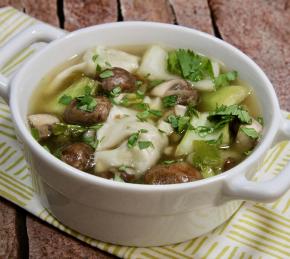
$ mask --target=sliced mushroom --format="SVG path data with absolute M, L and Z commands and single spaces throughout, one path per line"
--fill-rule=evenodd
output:
M 183 104 L 185 105 L 191 103 L 195 104 L 197 102 L 198 98 L 198 94 L 197 90 L 193 89 L 188 82 L 182 79 L 175 79 L 162 83 L 155 87 L 154 88 L 151 92 L 151 96 L 163 97 L 172 95 L 176 95 L 178 97 L 177 100 L 177 104 Z
M 144 179 L 146 184 L 154 184 L 158 185 L 163 184 L 167 184 L 184 183 L 202 179 L 202 177 L 199 171 L 198 170 L 187 163 L 183 162 L 178 162 L 180 163 L 169 164 L 171 165 L 159 164 L 155 166 L 154 166 L 149 170 L 145 173 Z
M 36 128 L 39 134 L 40 141 L 47 138 L 50 137 L 52 132 L 51 129 L 52 125 L 56 123 L 60 122 L 58 118 L 56 116 L 48 114 L 32 114 L 34 115 L 29 115 L 28 118 L 29 123 L 32 128 Z

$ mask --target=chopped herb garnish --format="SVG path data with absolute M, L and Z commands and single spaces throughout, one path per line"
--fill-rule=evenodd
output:
M 127 144 L 128 149 L 129 148 L 133 148 L 137 143 L 138 138 L 140 133 L 138 132 L 134 133 L 129 137 Z
M 103 72 L 99 74 L 99 76 L 101 79 L 105 79 L 113 76 L 114 75 L 112 71 L 110 70 L 104 70 Z
M 257 116 L 257 120 L 260 125 L 264 126 L 264 121 L 263 117 L 259 116 L 258 118 Z
M 241 127 L 241 130 L 248 136 L 253 139 L 256 139 L 260 137 L 260 134 L 253 128 L 245 127 Z
M 110 93 L 111 98 L 112 97 L 116 97 L 119 96 L 122 90 L 120 86 L 115 87 Z
M 171 160 L 164 160 L 162 163 L 166 165 L 174 164 L 175 163 L 182 162 L 183 161 L 182 157 L 181 159 Z
M 171 95 L 169 96 L 163 97 L 162 99 L 162 103 L 165 108 L 167 108 L 175 106 L 177 102 L 177 97 L 178 99 L 177 95 Z
M 170 115 L 169 115 L 167 119 L 167 120 L 171 125 L 173 128 L 173 129 L 177 129 L 178 127 L 178 116 Z
M 98 145 L 98 141 L 96 140 L 95 136 L 89 136 L 83 135 L 83 139 L 82 137 L 83 142 L 89 145 L 94 149 L 96 149 Z
M 52 125 L 52 134 L 56 136 L 62 135 L 67 136 L 77 137 L 84 133 L 85 132 L 90 129 L 97 130 L 103 126 L 103 124 L 98 124 L 91 126 L 87 127 L 83 126 L 70 124 L 60 123 L 56 123 Z
M 153 115 L 153 116 L 160 117 L 162 116 L 162 112 L 159 110 L 150 109 L 149 112 L 149 113 Z
M 183 132 L 188 128 L 190 120 L 190 117 L 186 116 L 181 116 L 169 115 L 167 119 L 167 120 L 171 125 L 174 130 L 178 133 L 182 133 Z
M 145 129 L 141 129 L 139 130 L 137 131 L 139 132 L 136 132 L 130 135 L 129 139 L 128 137 L 127 147 L 130 148 L 134 148 L 132 147 L 136 146 L 138 139 L 141 133 L 146 133 L 149 131 Z M 139 148 L 141 149 L 139 145 L 140 142 L 147 142 L 145 141 L 139 141 L 138 144 Z M 140 144 L 143 145 L 147 145 L 145 144 Z
M 208 117 L 209 120 L 214 121 L 216 120 L 221 121 L 226 121 L 226 123 L 233 120 L 235 118 L 239 119 L 241 123 L 250 124 L 252 120 L 251 117 L 248 112 L 242 106 L 238 105 L 234 104 L 236 105 L 232 105 L 228 106 L 222 105 L 219 107 L 217 107 L 215 111 L 210 113 Z
M 31 133 L 35 140 L 38 141 L 40 140 L 40 135 L 38 129 L 34 128 L 31 128 Z
M 238 72 L 236 71 L 232 71 L 225 73 L 221 74 L 216 78 L 214 80 L 215 85 L 216 89 L 223 86 L 227 86 L 231 83 L 229 82 L 236 80 L 238 76 Z
M 199 81 L 208 77 L 212 78 L 213 76 L 212 68 L 211 63 L 209 59 L 203 56 L 197 54 L 190 50 L 183 49 L 179 49 L 174 51 L 169 52 L 168 57 L 168 71 L 174 74 L 180 75 L 184 78 L 193 82 Z
M 150 141 L 139 141 L 138 144 L 139 149 L 143 150 L 144 149 L 148 149 L 146 148 L 152 147 L 153 149 L 154 146 L 152 142 Z
M 96 54 L 92 56 L 92 61 L 95 63 L 98 57 L 98 54 Z
M 149 110 L 144 110 L 146 111 L 138 112 L 136 116 L 140 121 L 146 121 L 150 115 L 150 114 Z
M 156 117 L 160 117 L 162 116 L 162 112 L 158 110 L 150 109 L 148 104 L 144 103 L 139 103 L 141 104 L 138 104 L 137 108 L 144 110 L 142 111 L 137 113 L 136 117 L 141 121 L 146 121 L 151 115 Z
M 70 96 L 65 94 L 61 96 L 58 102 L 64 105 L 66 105 L 70 104 L 73 98 Z
M 149 131 L 146 129 L 140 129 L 139 132 L 142 133 L 147 133 Z
M 99 73 L 103 70 L 102 69 L 100 65 L 98 63 L 96 66 L 96 72 Z
M 75 98 L 78 100 L 77 104 L 77 108 L 80 110 L 88 112 L 93 112 L 97 105 L 97 103 L 96 99 L 91 96 L 87 95 L 86 95 Z
M 186 116 L 193 117 L 191 116 L 199 117 L 198 111 L 196 109 L 194 105 L 190 103 L 189 105 L 188 103 L 187 109 L 185 113 Z

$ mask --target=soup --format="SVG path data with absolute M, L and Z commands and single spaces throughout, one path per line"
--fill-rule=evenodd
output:
M 116 181 L 147 184 L 169 184 L 190 182 L 214 176 L 234 167 L 248 156 L 260 140 L 263 127 L 263 121 L 252 89 L 239 79 L 237 71 L 230 71 L 220 62 L 190 50 L 182 49 L 169 49 L 156 45 L 139 47 L 111 48 L 100 46 L 73 57 L 46 76 L 32 97 L 32 103 L 28 119 L 33 136 L 46 150 L 64 162 L 84 172 Z

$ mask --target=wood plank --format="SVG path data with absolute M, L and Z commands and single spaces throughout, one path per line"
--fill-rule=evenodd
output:
M 104 259 L 117 258 L 113 256 L 99 250 L 91 247 L 82 242 L 77 240 L 70 236 L 41 221 L 33 216 L 27 216 L 27 222 L 26 220 L 29 246 L 29 259 L 60 258 L 87 258 Z
M 161 22 L 168 23 L 174 23 L 175 19 L 174 15 L 171 9 L 168 1 L 164 0 L 133 0 L 135 1 L 127 0 L 120 0 L 123 19 L 126 21 L 130 20 L 149 21 Z
M 290 75 L 289 71 L 290 57 L 290 0 L 284 0 L 270 1 L 258 0 L 254 1 L 250 0 L 236 0 L 232 1 L 222 0 L 211 0 L 210 4 L 216 23 L 221 35 L 225 41 L 229 42 L 236 46 L 252 58 L 259 64 L 269 77 L 273 83 L 280 100 L 281 107 L 290 111 L 290 98 L 289 89 Z
M 22 4 L 25 11 L 28 15 L 35 17 L 35 18 L 53 25 L 55 26 L 59 26 L 59 20 L 57 14 L 57 0 L 50 1 L 42 0 L 38 0 L 37 2 L 34 0 L 22 0 Z
M 193 1 L 183 0 L 170 0 L 170 2 L 174 10 L 176 18 L 177 23 L 181 25 L 197 29 L 208 33 L 213 34 L 212 22 L 211 20 L 210 11 L 207 0 L 197 0 Z
M 84 27 L 104 23 L 113 22 L 117 21 L 118 16 L 117 5 L 117 0 L 84 0 L 78 1 L 68 0 L 64 0 L 64 13 L 65 19 L 64 24 L 64 28 L 71 31 Z
M 0 258 L 19 258 L 19 243 L 17 237 L 17 216 L 16 207 L 2 198 L 0 198 Z
M 17 9 L 22 11 L 23 9 L 22 5 L 21 0 L 0 0 L 0 8 L 2 7 L 11 6 Z

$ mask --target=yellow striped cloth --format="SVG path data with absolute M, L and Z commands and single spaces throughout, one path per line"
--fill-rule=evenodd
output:
M 290 258 L 290 191 L 276 202 L 269 204 L 254 203 L 248 202 L 243 203 L 231 219 L 211 232 L 198 238 L 189 241 L 174 245 L 161 247 L 141 248 L 118 246 L 105 243 L 84 236 L 64 226 L 53 217 L 41 204 L 33 188 L 30 170 L 25 160 L 20 146 L 16 139 L 10 114 L 9 107 L 1 100 L 0 105 L 0 195 L 61 230 L 91 245 L 123 258 L 146 258 L 150 259 L 157 258 L 261 258 Z M 40 22 L 10 7 L 0 9 L 0 47 L 14 35 L 31 25 Z M 279 173 L 290 159 L 290 142 L 282 142 L 269 151 L 259 173 L 255 176 L 255 180 L 266 180 Z M 31 56 L 36 49 L 41 48 L 42 44 L 35 44 L 15 55 L 13 59 L 0 69 L 0 73 L 10 77 L 23 61 Z M 290 114 L 285 113 L 286 118 L 290 119 Z

